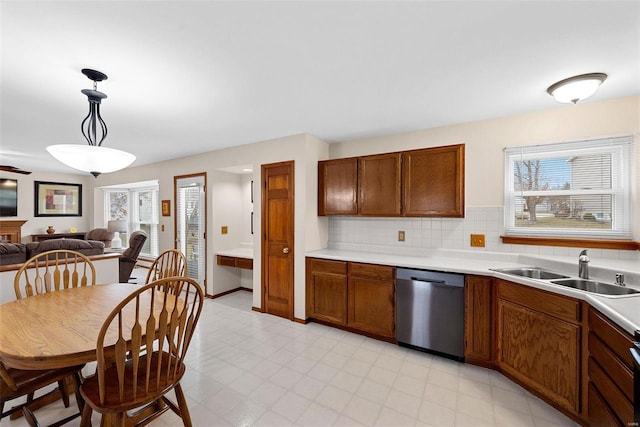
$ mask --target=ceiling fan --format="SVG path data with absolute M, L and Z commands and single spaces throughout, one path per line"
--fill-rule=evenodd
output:
M 12 166 L 4 165 L 0 165 L 0 171 L 3 171 L 15 173 L 27 175 L 33 173 L 30 171 L 22 170 L 22 169 Z

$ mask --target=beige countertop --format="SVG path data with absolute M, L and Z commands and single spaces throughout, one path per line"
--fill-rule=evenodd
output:
M 253 248 L 238 247 L 240 248 L 235 248 L 226 250 L 216 251 L 216 255 L 226 256 L 240 258 L 251 259 L 253 260 Z
M 577 260 L 564 257 L 549 257 L 500 253 L 447 250 L 438 250 L 424 251 L 419 254 L 392 254 L 340 249 L 321 249 L 305 253 L 307 257 L 367 263 L 392 266 L 490 276 L 499 278 L 587 301 L 626 331 L 633 335 L 634 330 L 640 330 L 640 294 L 613 296 L 605 296 L 550 283 L 549 281 L 516 276 L 494 271 L 492 269 L 531 266 L 541 267 L 573 277 L 577 277 Z M 591 278 L 613 284 L 616 272 L 624 272 L 629 287 L 640 290 L 640 263 L 633 260 L 592 260 Z

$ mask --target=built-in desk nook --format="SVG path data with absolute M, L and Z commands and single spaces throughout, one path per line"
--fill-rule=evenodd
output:
M 216 253 L 217 257 L 217 264 L 220 265 L 251 270 L 253 269 L 253 248 L 235 248 L 228 250 L 220 251 Z

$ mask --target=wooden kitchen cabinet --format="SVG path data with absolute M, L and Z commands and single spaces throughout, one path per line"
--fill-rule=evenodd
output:
M 605 426 L 626 426 L 633 425 L 633 362 L 629 350 L 632 346 L 633 340 L 632 336 L 619 328 L 595 309 L 590 307 L 588 318 L 588 350 L 589 354 L 588 363 L 589 390 L 588 394 L 587 415 L 590 425 Z
M 376 216 L 401 216 L 401 153 L 389 153 L 384 154 L 360 157 L 358 161 L 358 211 L 359 215 Z
M 353 215 L 387 217 L 413 216 L 418 217 L 464 217 L 464 203 L 465 199 L 464 184 L 465 155 L 464 144 L 429 148 L 417 150 L 321 161 L 318 162 L 318 215 Z
M 395 267 L 350 262 L 348 280 L 348 316 L 347 325 L 357 330 L 393 339 L 395 338 Z
M 496 279 L 497 289 L 497 352 L 496 357 L 498 367 L 518 381 L 575 415 L 580 414 L 581 368 L 581 306 L 578 300 L 510 282 Z
M 406 216 L 439 217 L 464 217 L 464 144 L 402 152 L 402 181 L 403 187 L 402 214 Z
M 318 162 L 318 216 L 333 215 L 357 215 L 358 211 L 357 198 L 358 158 L 345 158 Z
M 347 262 L 339 261 L 324 260 L 312 258 L 306 258 L 306 292 L 307 314 L 310 318 L 321 320 L 339 325 L 347 325 Z
M 343 327 L 349 330 L 375 336 L 392 341 L 395 339 L 395 267 L 311 258 L 306 258 L 306 310 L 309 318 Z
M 472 364 L 489 367 L 494 366 L 493 330 L 494 330 L 493 319 L 493 278 L 484 276 L 472 276 L 468 275 L 465 279 L 465 326 L 464 335 L 465 349 L 464 353 L 465 361 Z

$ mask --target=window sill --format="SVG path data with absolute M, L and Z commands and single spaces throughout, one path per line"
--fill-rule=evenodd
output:
M 552 238 L 527 237 L 521 236 L 501 236 L 503 244 L 517 244 L 528 245 L 551 246 L 574 247 L 578 247 L 602 249 L 633 250 L 640 250 L 640 242 L 628 240 L 609 240 L 587 239 L 574 239 Z

